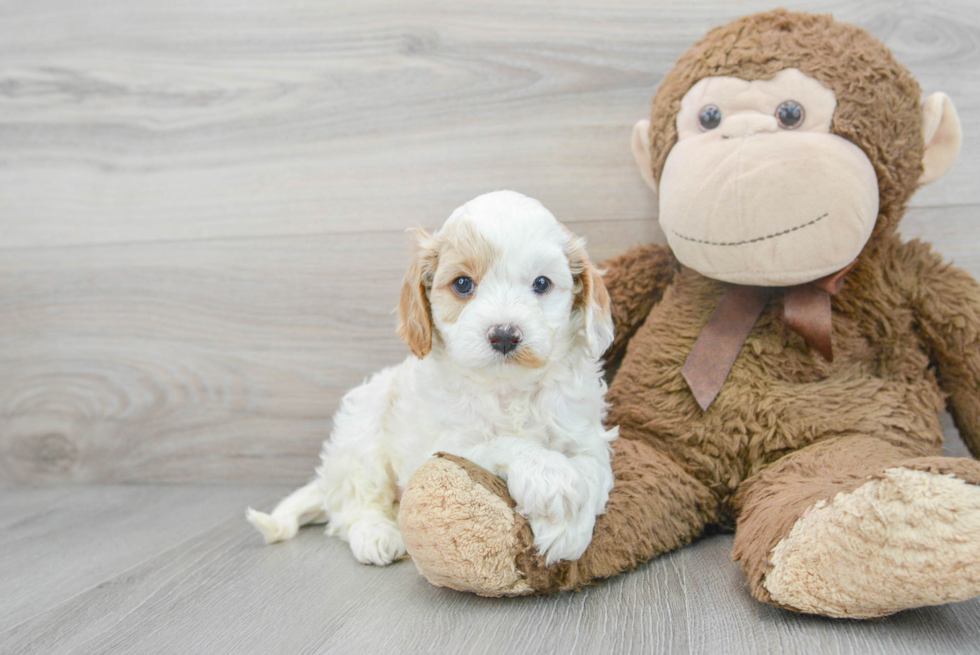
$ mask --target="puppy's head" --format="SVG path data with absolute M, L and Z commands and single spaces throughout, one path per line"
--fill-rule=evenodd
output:
M 469 369 L 499 369 L 516 372 L 541 369 L 577 347 L 585 348 L 591 357 L 598 359 L 612 341 L 613 331 L 608 295 L 598 273 L 587 257 L 583 240 L 570 233 L 538 202 L 515 192 L 503 191 L 482 195 L 456 210 L 437 234 L 431 236 L 420 230 L 416 232 L 416 254 L 406 276 L 399 305 L 399 334 L 421 359 L 437 348 L 460 366 Z

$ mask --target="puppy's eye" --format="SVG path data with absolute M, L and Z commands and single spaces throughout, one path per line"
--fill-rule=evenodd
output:
M 699 117 L 699 125 L 702 131 L 708 131 L 716 128 L 720 125 L 722 118 L 721 109 L 717 106 L 712 104 L 704 107 L 700 110 Z
M 542 295 L 547 293 L 552 288 L 552 282 L 547 277 L 541 276 L 533 280 L 532 289 L 536 294 Z
M 468 277 L 462 276 L 453 280 L 452 287 L 456 294 L 462 296 L 468 296 L 474 291 L 475 285 L 472 279 Z
M 802 124 L 805 114 L 804 108 L 798 102 L 791 100 L 787 100 L 779 105 L 776 110 L 775 114 L 778 124 L 784 129 L 792 130 L 798 127 Z

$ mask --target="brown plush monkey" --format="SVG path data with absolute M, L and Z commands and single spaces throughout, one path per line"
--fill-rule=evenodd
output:
M 458 457 L 441 456 L 419 470 L 402 497 L 400 524 L 411 556 L 430 582 L 494 597 L 572 589 L 621 572 L 693 540 L 711 524 L 735 528 L 735 550 L 756 599 L 789 609 L 838 617 L 875 617 L 914 607 L 967 599 L 980 593 L 980 462 L 941 456 L 940 411 L 947 406 L 972 454 L 980 457 L 980 285 L 918 241 L 901 242 L 895 230 L 913 190 L 943 174 L 958 153 L 959 122 L 949 98 L 937 93 L 920 105 L 920 86 L 883 45 L 864 31 L 822 16 L 777 11 L 744 18 L 712 31 L 679 60 L 656 94 L 650 123 L 638 124 L 632 145 L 643 175 L 660 193 L 660 219 L 671 247 L 641 246 L 606 264 L 617 332 L 607 365 L 617 371 L 609 391 L 609 424 L 621 427 L 613 460 L 616 485 L 583 558 L 546 567 L 533 550 L 533 537 L 500 480 Z

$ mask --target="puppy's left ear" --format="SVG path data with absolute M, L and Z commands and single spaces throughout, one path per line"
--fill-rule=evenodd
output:
M 569 233 L 571 240 L 566 254 L 568 258 L 575 285 L 574 290 L 575 295 L 573 310 L 582 312 L 585 333 L 588 347 L 598 359 L 612 343 L 614 334 L 609 295 L 602 280 L 601 274 L 591 262 L 585 248 L 585 240 Z
M 418 358 L 422 359 L 431 352 L 433 327 L 427 291 L 431 286 L 438 258 L 438 249 L 433 238 L 421 228 L 413 229 L 415 240 L 415 253 L 405 277 L 398 306 L 399 324 L 397 330 L 398 335 Z

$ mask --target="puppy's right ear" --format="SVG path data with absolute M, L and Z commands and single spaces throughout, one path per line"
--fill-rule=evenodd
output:
M 398 335 L 418 358 L 422 359 L 432 351 L 432 325 L 431 310 L 427 295 L 427 291 L 431 286 L 438 258 L 438 249 L 434 239 L 421 228 L 414 228 L 415 248 L 414 257 L 406 273 L 398 306 L 399 323 L 397 331 Z

